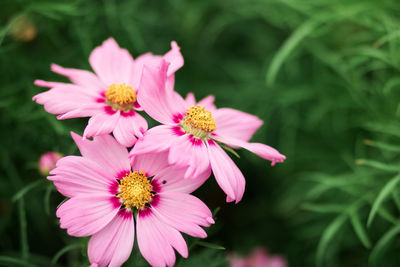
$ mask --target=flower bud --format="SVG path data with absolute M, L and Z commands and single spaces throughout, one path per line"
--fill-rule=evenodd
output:
M 35 25 L 31 19 L 26 15 L 23 15 L 19 17 L 10 25 L 10 32 L 14 39 L 19 40 L 17 41 L 29 42 L 36 38 L 37 34 L 37 29 Z
M 39 170 L 42 175 L 47 176 L 51 170 L 55 168 L 56 167 L 56 163 L 62 156 L 62 155 L 56 152 L 47 152 L 41 156 L 39 162 L 39 167 L 38 165 Z

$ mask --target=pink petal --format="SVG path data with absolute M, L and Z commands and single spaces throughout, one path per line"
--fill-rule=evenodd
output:
M 148 124 L 145 118 L 143 118 L 140 114 L 136 113 L 135 112 L 135 116 L 131 116 L 130 120 L 131 119 L 137 127 L 136 127 L 133 129 L 136 136 L 139 138 L 143 137 L 143 135 L 148 129 Z M 129 123 L 131 122 L 126 122 Z M 128 116 L 127 118 L 129 118 Z
M 170 78 L 167 78 L 170 80 L 168 80 L 166 85 L 167 87 L 167 92 L 169 89 L 170 95 L 171 93 L 172 98 L 175 103 L 179 103 L 180 107 L 179 110 L 183 110 L 185 111 L 184 113 L 180 112 L 181 113 L 175 113 L 181 115 L 182 115 L 182 118 L 186 111 L 190 106 L 187 105 L 187 104 L 180 94 L 178 94 L 175 90 L 174 92 L 173 84 L 171 85 Z M 179 123 L 180 121 L 173 120 L 175 121 L 173 122 Z M 173 86 L 168 89 L 169 84 L 171 86 Z M 174 119 L 176 117 L 175 115 Z
M 140 211 L 137 217 L 137 237 L 139 249 L 144 258 L 153 266 L 161 267 L 166 266 L 173 266 L 175 262 L 175 254 L 173 248 L 175 248 L 185 259 L 188 255 L 188 251 L 186 243 L 181 234 L 177 230 L 162 222 L 151 210 L 146 212 Z
M 100 46 L 95 48 L 92 52 L 89 58 L 89 61 L 93 69 L 101 80 L 107 87 L 114 83 L 120 83 L 131 84 L 131 75 L 133 68 L 134 60 L 126 49 L 121 49 L 113 38 L 109 38 Z
M 185 101 L 187 105 L 187 106 L 192 107 L 190 106 L 195 106 L 196 104 L 196 102 L 195 97 L 193 93 L 188 93 L 185 99 Z
M 166 82 L 165 87 L 168 92 L 172 92 L 176 94 L 177 96 L 177 100 L 180 101 L 181 101 L 182 98 L 178 93 L 174 92 L 175 79 L 175 75 L 174 74 L 168 77 L 167 78 Z
M 227 201 L 229 202 L 235 200 L 237 204 L 241 199 L 243 195 L 245 186 L 245 180 L 243 175 L 239 169 L 231 159 L 225 152 L 222 148 L 213 141 L 209 140 L 207 144 L 208 148 L 211 167 L 215 177 L 218 184 L 221 188 L 227 195 Z
M 246 258 L 242 258 L 235 254 L 229 253 L 227 257 L 229 263 L 229 267 L 248 267 L 247 263 L 247 259 Z
M 177 192 L 167 192 L 159 194 L 159 200 L 156 205 L 152 207 L 156 215 L 172 227 L 180 231 L 192 236 L 203 238 L 207 237 L 206 233 L 200 226 L 208 227 L 211 225 L 210 221 L 213 221 L 211 212 L 203 202 L 197 198 L 189 194 Z
M 214 112 L 216 109 L 215 105 L 214 104 L 215 97 L 212 95 L 210 95 L 201 100 L 197 103 L 196 102 L 195 97 L 193 93 L 188 93 L 186 97 L 185 101 L 188 107 L 199 105 L 206 108 L 206 110 Z
M 135 144 L 137 140 L 136 136 L 142 137 L 144 132 L 146 131 L 148 127 L 147 122 L 141 115 L 135 112 L 132 112 L 132 115 L 126 116 L 120 116 L 117 124 L 113 132 L 114 136 L 119 143 L 127 147 L 131 147 Z
M 115 178 L 109 175 L 109 170 L 103 170 L 104 167 L 89 159 L 77 156 L 68 156 L 60 159 L 57 163 L 57 167 L 50 172 L 51 176 L 47 176 L 49 180 L 53 181 L 58 191 L 65 196 L 70 197 L 88 194 L 100 194 L 108 191 L 112 184 L 116 182 Z
M 142 55 L 141 55 L 135 59 L 133 68 L 132 77 L 132 84 L 135 88 L 139 88 L 140 84 L 140 82 L 143 72 L 143 68 L 144 64 L 151 67 L 156 68 L 158 67 L 162 59 L 162 56 L 154 55 L 151 53 L 146 53 Z
M 140 82 L 141 76 L 142 76 L 143 66 L 146 65 L 150 67 L 157 68 L 160 64 L 163 59 L 167 62 L 170 63 L 167 74 L 168 78 L 168 87 L 173 89 L 174 81 L 174 74 L 177 70 L 183 66 L 183 56 L 181 55 L 179 46 L 173 41 L 171 44 L 171 50 L 163 56 L 154 55 L 150 53 L 147 53 L 137 57 L 135 61 L 133 75 L 132 73 L 133 80 L 132 82 L 133 86 L 138 87 Z
M 287 265 L 286 260 L 282 258 L 278 257 L 270 257 L 268 261 L 268 267 L 286 267 Z
M 201 139 L 196 138 L 191 135 L 186 134 L 181 136 L 175 141 L 171 142 L 171 146 L 168 159 L 170 164 L 172 164 L 179 168 L 187 168 L 187 172 L 185 174 L 185 178 L 190 177 L 195 177 L 209 168 L 210 165 L 208 156 L 207 147 Z
M 131 165 L 133 170 L 138 171 L 145 171 L 148 175 L 149 176 L 153 176 L 169 166 L 168 161 L 168 152 L 161 152 L 159 153 L 151 153 L 139 155 L 135 156 L 131 158 Z
M 248 143 L 242 146 L 242 147 L 246 149 L 264 159 L 271 161 L 271 165 L 273 166 L 277 163 L 279 163 L 283 162 L 286 158 L 287 157 L 281 154 L 275 149 L 271 147 L 264 144 L 258 143 Z
M 255 249 L 254 250 L 249 256 L 248 254 L 245 259 L 248 266 L 259 266 L 278 267 L 285 267 L 286 265 L 286 261 L 282 258 L 278 256 L 272 256 L 268 255 L 268 253 L 265 248 L 260 247 Z
M 82 106 L 82 107 L 74 109 L 61 115 L 59 115 L 58 114 L 57 119 L 61 120 L 75 118 L 87 117 L 91 117 L 99 113 L 103 112 L 104 108 L 104 105 L 102 104 L 96 104 L 94 105 Z
M 54 72 L 67 77 L 74 83 L 81 86 L 97 92 L 100 92 L 105 90 L 106 88 L 105 84 L 102 83 L 96 75 L 91 72 L 84 70 L 68 68 L 64 68 L 58 65 L 54 64 L 51 65 L 51 70 Z
M 112 137 L 108 135 L 97 136 L 93 138 L 93 141 L 85 139 L 82 139 L 82 137 L 72 132 L 71 131 L 71 135 L 78 147 L 83 157 L 91 160 L 102 166 L 104 171 L 108 171 L 108 177 L 117 177 L 118 174 L 124 171 L 130 170 L 130 164 L 128 156 L 128 152 L 126 148 L 121 145 Z
M 180 48 L 175 41 L 172 41 L 171 44 L 171 50 L 166 53 L 163 57 L 163 58 L 166 62 L 170 63 L 167 74 L 167 76 L 171 76 L 172 75 L 179 69 L 184 65 L 184 60 L 182 55 L 180 52 Z
M 197 105 L 198 105 L 205 107 L 207 111 L 208 110 L 214 113 L 217 110 L 214 104 L 215 97 L 212 95 L 210 95 L 206 97 L 198 102 Z
M 83 137 L 87 138 L 100 135 L 108 134 L 112 132 L 113 132 L 117 125 L 120 118 L 120 116 L 119 112 L 115 112 L 114 114 L 109 114 L 103 111 L 101 112 L 96 114 L 90 118 L 88 124 L 85 129 L 83 135 Z
M 260 157 L 265 159 L 271 161 L 271 165 L 274 166 L 276 162 L 277 163 L 283 162 L 286 158 L 285 156 L 281 154 L 275 149 L 269 146 L 259 143 L 250 143 L 243 141 L 239 139 L 233 138 L 226 136 L 214 136 L 214 139 L 227 144 L 230 146 L 241 147 L 259 156 Z
M 45 87 L 50 88 L 58 86 L 68 85 L 68 83 L 57 82 L 53 82 L 41 80 L 38 79 L 34 81 L 34 84 L 41 87 Z
M 160 192 L 177 192 L 190 193 L 194 191 L 198 188 L 210 177 L 211 173 L 211 168 L 209 168 L 195 177 L 188 179 L 183 179 L 184 175 L 185 175 L 186 169 L 178 169 L 177 170 L 175 166 L 171 166 L 158 171 L 155 175 L 153 179 L 155 181 L 160 185 Z
M 60 217 L 60 227 L 67 230 L 67 234 L 74 236 L 87 236 L 92 235 L 104 228 L 114 217 L 120 208 L 115 205 L 115 196 L 104 194 L 101 195 L 89 194 L 87 195 L 82 195 L 71 198 L 58 207 L 56 214 L 59 219 Z
M 183 114 L 186 110 L 186 105 L 183 99 L 178 97 L 176 93 L 166 89 L 168 63 L 163 60 L 159 67 L 156 68 L 145 65 L 143 69 L 143 73 L 140 85 L 140 91 L 138 95 L 138 102 L 147 114 L 148 114 L 154 119 L 164 124 L 168 124 L 172 125 L 175 124 L 174 117 L 179 114 Z
M 231 137 L 239 139 L 243 141 L 249 141 L 253 135 L 263 123 L 263 121 L 253 115 L 247 113 L 232 109 L 228 108 L 222 108 L 213 112 L 213 116 L 216 122 L 217 128 L 214 132 L 218 135 Z
M 97 233 L 92 236 L 88 245 L 88 254 L 91 264 L 96 264 L 102 267 L 104 266 L 117 267 L 121 266 L 130 256 L 134 242 L 134 220 L 131 212 L 121 210 L 107 226 Z
M 69 84 L 65 84 L 59 83 L 57 84 L 51 83 L 56 86 L 47 91 L 34 96 L 33 100 L 40 104 L 44 105 L 46 111 L 52 114 L 62 114 L 73 111 L 77 109 L 88 108 L 95 108 L 102 104 L 96 102 L 96 96 L 84 91 L 86 89 L 77 85 Z M 40 81 L 35 81 L 35 84 L 44 85 L 47 83 Z M 91 115 L 83 112 L 82 117 Z
M 78 84 L 69 83 L 57 82 L 53 82 L 40 80 L 36 80 L 35 79 L 34 84 L 41 87 L 51 88 L 53 89 L 57 88 L 61 88 L 60 90 L 64 91 L 64 93 L 68 93 L 68 91 L 79 91 L 81 95 L 82 94 L 91 97 L 92 100 L 97 103 L 97 101 L 96 101 L 101 94 L 103 90 L 98 91 L 92 90 L 88 90 L 85 86 Z
M 146 132 L 142 138 L 140 138 L 130 152 L 130 157 L 141 154 L 159 152 L 164 151 L 170 149 L 171 143 L 178 139 L 179 136 L 178 133 L 174 132 L 174 127 L 163 125 L 159 125 L 161 126 L 156 126 L 150 129 Z M 180 126 L 174 126 L 179 127 Z

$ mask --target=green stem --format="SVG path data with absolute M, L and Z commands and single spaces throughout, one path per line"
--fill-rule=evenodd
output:
M 29 249 L 27 233 L 27 225 L 25 209 L 24 198 L 20 198 L 18 202 L 18 207 L 20 226 L 20 234 L 21 256 L 23 260 L 27 261 L 29 257 Z

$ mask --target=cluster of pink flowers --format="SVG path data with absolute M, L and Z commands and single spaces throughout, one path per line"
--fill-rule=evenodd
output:
M 286 267 L 288 262 L 282 257 L 274 255 L 270 255 L 265 248 L 261 247 L 257 247 L 249 254 L 243 257 L 241 257 L 235 254 L 228 254 L 228 260 L 231 267 Z
M 193 93 L 184 98 L 174 91 L 175 72 L 183 66 L 184 62 L 178 44 L 171 42 L 171 50 L 161 57 L 148 53 L 133 59 L 127 50 L 120 48 L 114 39 L 108 39 L 100 46 L 94 49 L 89 58 L 90 64 L 95 73 L 89 71 L 66 68 L 56 65 L 50 66 L 53 71 L 67 77 L 72 83 L 51 82 L 36 80 L 34 84 L 51 89 L 33 97 L 34 101 L 43 105 L 47 112 L 58 115 L 58 119 L 90 117 L 82 137 L 74 133 L 70 133 L 83 156 L 67 156 L 60 159 L 48 178 L 53 181 L 58 191 L 69 199 L 59 207 L 56 214 L 60 221 L 61 228 L 65 228 L 70 235 L 79 237 L 90 236 L 88 255 L 92 266 L 120 266 L 129 258 L 134 242 L 135 232 L 140 253 L 153 266 L 172 266 L 175 262 L 175 250 L 184 257 L 188 257 L 188 248 L 180 232 L 204 239 L 207 235 L 202 227 L 207 227 L 214 223 L 210 210 L 202 201 L 190 194 L 199 187 L 213 174 L 218 184 L 227 196 L 228 202 L 241 200 L 245 187 L 244 176 L 223 148 L 244 148 L 269 161 L 273 165 L 286 159 L 276 149 L 260 143 L 248 143 L 263 122 L 255 116 L 229 108 L 215 108 L 213 95 L 196 102 Z M 140 112 L 144 112 L 161 124 L 150 129 Z

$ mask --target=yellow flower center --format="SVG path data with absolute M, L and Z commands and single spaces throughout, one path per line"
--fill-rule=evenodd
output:
M 125 83 L 121 84 L 113 84 L 107 89 L 105 93 L 108 105 L 115 109 L 126 111 L 132 110 L 137 96 L 135 90 L 130 85 L 126 85 Z
M 152 186 L 149 180 L 146 175 L 144 171 L 135 171 L 127 174 L 120 182 L 119 187 L 121 192 L 116 195 L 122 200 L 125 207 L 130 208 L 143 209 L 145 206 L 151 199 L 155 195 L 152 192 Z
M 205 138 L 208 134 L 216 129 L 216 123 L 210 111 L 205 110 L 205 107 L 197 105 L 189 108 L 186 112 L 186 114 L 182 124 L 182 128 L 188 133 L 192 134 L 199 138 Z

